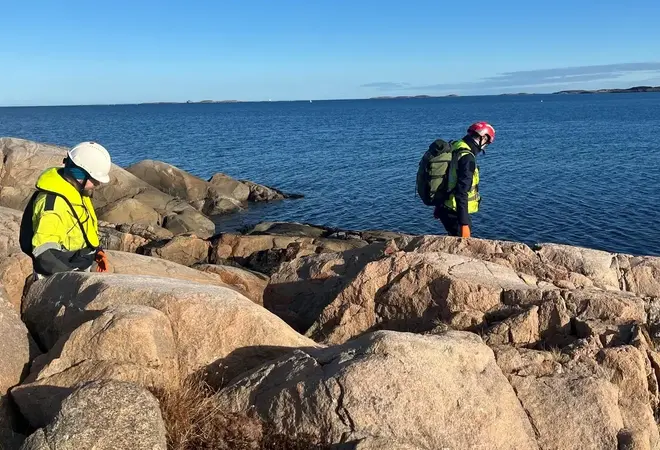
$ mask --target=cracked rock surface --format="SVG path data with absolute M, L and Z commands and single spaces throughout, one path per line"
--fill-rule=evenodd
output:
M 516 291 L 525 293 L 536 288 L 523 282 L 513 269 L 476 259 L 445 253 L 412 253 L 400 252 L 385 258 L 369 263 L 362 270 L 337 296 L 323 311 L 307 333 L 313 339 L 335 344 L 343 342 L 375 327 L 395 330 L 420 332 L 430 329 L 437 320 L 446 321 L 458 328 L 465 329 L 482 324 L 488 315 L 507 308 L 502 299 L 505 292 Z
M 20 449 L 25 450 L 79 450 L 83 449 L 106 450 L 124 449 L 145 450 L 166 450 L 166 432 L 157 399 L 145 389 L 132 384 L 114 381 L 95 381 L 80 388 L 65 400 L 58 415 L 48 426 L 39 429 L 28 438 Z
M 23 314 L 28 326 L 48 353 L 32 365 L 30 375 L 24 384 L 13 389 L 12 395 L 26 418 L 34 426 L 44 426 L 57 411 L 62 398 L 71 393 L 78 383 L 104 379 L 127 381 L 147 387 L 163 387 L 177 381 L 177 376 L 203 375 L 209 383 L 215 384 L 297 348 L 316 347 L 315 343 L 292 330 L 280 319 L 242 295 L 226 287 L 206 285 L 171 279 L 146 276 L 86 273 L 57 274 L 35 283 L 23 304 Z
M 439 449 L 446 448 L 537 449 L 534 431 L 512 388 L 497 365 L 491 350 L 474 333 L 450 332 L 440 336 L 428 336 L 379 330 L 339 346 L 306 352 L 300 351 L 262 366 L 237 379 L 218 394 L 221 403 L 233 411 L 246 411 L 253 407 L 260 416 L 273 421 L 279 431 L 292 435 L 302 433 L 319 434 L 333 442 L 346 442 L 365 438 L 404 442 L 411 448 Z

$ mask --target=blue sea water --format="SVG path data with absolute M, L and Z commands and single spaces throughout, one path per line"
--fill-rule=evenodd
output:
M 350 229 L 385 229 L 411 233 L 443 234 L 444 230 L 415 194 L 415 177 L 418 161 L 432 140 L 462 138 L 466 125 L 476 120 L 489 120 L 497 129 L 497 141 L 479 158 L 482 180 L 480 187 L 483 198 L 480 212 L 474 216 L 474 236 L 528 242 L 557 242 L 628 253 L 660 255 L 660 94 L 502 96 L 396 100 L 374 100 L 211 104 L 0 108 L 0 134 L 69 146 L 86 139 L 98 140 L 110 150 L 114 162 L 126 166 L 146 158 L 165 161 L 205 178 L 220 172 L 306 195 L 304 199 L 251 207 L 249 211 L 227 218 L 215 218 L 221 231 L 264 220 L 300 221 Z

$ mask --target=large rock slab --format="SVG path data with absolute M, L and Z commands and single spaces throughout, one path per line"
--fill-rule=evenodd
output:
M 555 244 L 540 244 L 536 250 L 524 244 L 506 241 L 475 239 L 464 240 L 459 238 L 442 236 L 418 236 L 395 239 L 391 244 L 395 251 L 400 249 L 409 252 L 443 252 L 476 258 L 509 267 L 522 274 L 533 276 L 538 280 L 553 283 L 560 287 L 570 289 L 592 287 L 613 290 L 619 290 L 621 286 L 622 270 L 627 265 L 628 257 L 591 249 Z
M 215 233 L 215 224 L 205 216 L 190 207 L 192 209 L 186 209 L 173 213 L 165 213 L 164 227 L 176 235 L 192 233 L 200 238 L 205 239 L 212 237 Z
M 9 302 L 5 291 L 0 286 L 0 400 L 0 431 L 8 439 L 18 424 L 16 414 L 8 398 L 10 388 L 20 383 L 27 374 L 30 362 L 34 358 L 38 356 L 39 352 L 20 316 Z
M 243 183 L 227 175 L 220 173 L 213 175 L 209 181 L 210 189 L 215 196 L 223 196 L 235 199 L 239 202 L 247 202 L 250 196 L 250 187 Z
M 542 261 L 556 266 L 560 266 L 565 268 L 571 272 L 575 272 L 585 276 L 594 282 L 595 286 L 606 289 L 619 290 L 620 286 L 620 274 L 618 265 L 616 255 L 607 252 L 591 249 L 554 244 L 543 244 L 537 252 Z
M 243 183 L 249 188 L 250 192 L 248 200 L 252 202 L 265 202 L 272 201 L 281 200 L 291 197 L 280 190 L 271 187 L 258 184 L 250 181 L 242 180 Z M 301 196 L 297 195 L 293 197 L 299 198 Z
M 20 305 L 21 299 L 26 282 L 31 276 L 32 272 L 32 263 L 31 258 L 20 250 L 19 236 L 20 232 L 20 225 L 22 217 L 22 211 L 20 211 L 0 206 L 0 283 L 6 290 L 7 298 L 17 311 L 20 310 Z
M 623 439 L 635 443 L 636 448 L 653 449 L 658 448 L 660 444 L 660 437 L 654 416 L 654 411 L 650 406 L 649 383 L 650 374 L 648 374 L 646 356 L 633 346 L 621 346 L 623 347 L 605 349 L 599 354 L 600 363 L 605 369 L 609 381 L 619 389 L 618 404 L 625 430 L 624 436 L 619 433 L 619 445 Z
M 151 160 L 145 160 L 131 166 L 127 170 L 140 179 L 161 191 L 166 193 L 176 198 L 184 200 L 208 215 L 224 214 L 242 209 L 242 204 L 248 201 L 257 202 L 279 200 L 291 197 L 279 190 L 247 181 L 239 181 L 223 174 L 216 174 L 208 182 L 202 179 L 164 162 Z
M 204 203 L 202 210 L 206 215 L 219 215 L 226 214 L 242 210 L 249 199 L 250 195 L 250 189 L 247 185 L 224 174 L 219 173 L 214 175 L 209 181 L 209 186 L 208 195 Z
M 20 249 L 19 237 L 20 231 L 20 226 L 22 215 L 22 210 L 20 211 L 0 206 L 0 255 L 8 255 L 18 249 Z
M 168 241 L 155 243 L 145 246 L 142 250 L 145 255 L 161 258 L 186 266 L 208 262 L 210 245 L 207 241 L 195 237 L 187 236 L 178 236 L 173 239 Z
M 201 264 L 193 268 L 187 267 L 168 260 L 141 255 L 122 252 L 108 251 L 107 253 L 111 266 L 110 273 L 130 275 L 136 274 L 159 277 L 169 278 L 186 282 L 228 287 L 259 304 L 263 304 L 263 292 L 268 278 L 261 274 L 248 271 L 243 269 L 231 267 Z
M 384 256 L 384 244 L 373 244 L 364 247 L 339 253 L 328 252 L 294 259 L 290 261 L 281 263 L 277 271 L 272 275 L 269 283 L 264 293 L 264 306 L 282 318 L 298 331 L 305 332 L 317 319 L 325 307 L 329 305 L 346 285 L 351 282 L 364 267 L 368 263 Z
M 207 284 L 219 286 L 229 286 L 223 279 L 215 274 L 202 272 L 165 259 L 117 251 L 106 251 L 111 267 L 111 273 L 119 274 L 132 275 L 136 274 L 148 276 L 161 277 L 203 284 Z
M 305 352 L 301 351 L 262 366 L 236 380 L 219 394 L 220 402 L 237 413 L 254 409 L 263 419 L 272 421 L 278 431 L 291 435 L 304 433 L 325 435 L 333 443 L 362 439 L 371 436 L 403 442 L 414 448 L 453 448 L 538 449 L 532 428 L 511 387 L 495 362 L 492 351 L 475 335 L 459 332 L 451 332 L 441 336 L 423 336 L 411 334 L 381 331 L 369 334 L 340 346 Z
M 590 289 L 572 291 L 565 294 L 567 308 L 571 317 L 574 330 L 578 338 L 596 337 L 603 346 L 615 346 L 628 343 L 632 337 L 633 328 L 647 323 L 646 301 L 629 293 L 613 291 L 602 291 Z
M 595 347 L 585 341 L 580 345 L 570 348 L 568 353 L 517 349 L 508 346 L 496 347 L 497 362 L 509 379 L 534 428 L 541 448 L 548 449 L 620 448 L 645 449 L 658 448 L 658 430 L 653 418 L 650 392 L 652 376 L 648 376 L 643 354 L 631 346 L 599 350 L 598 340 Z
M 633 294 L 617 291 L 605 291 L 591 288 L 571 291 L 565 290 L 544 291 L 539 300 L 530 306 L 518 295 L 505 295 L 507 303 L 517 309 L 522 308 L 520 312 L 515 312 L 503 320 L 492 325 L 485 333 L 484 337 L 489 345 L 517 345 L 551 347 L 562 347 L 580 338 L 597 338 L 603 347 L 621 345 L 630 341 L 634 327 L 647 323 L 646 302 Z
M 535 297 L 541 297 L 539 290 L 525 283 L 512 269 L 476 259 L 441 253 L 411 253 L 399 252 L 386 258 L 369 263 L 337 296 L 323 311 L 307 334 L 316 340 L 331 343 L 340 343 L 375 328 L 418 332 L 430 330 L 440 320 L 457 329 L 472 329 L 484 325 L 488 315 L 506 309 L 506 294 L 513 292 L 525 293 L 530 290 Z
M 209 196 L 203 203 L 201 207 L 201 211 L 208 216 L 212 216 L 223 215 L 240 211 L 244 209 L 243 204 L 237 200 L 231 197 L 210 191 Z
M 213 384 L 226 381 L 237 373 L 299 347 L 317 346 L 314 342 L 298 334 L 280 319 L 234 290 L 224 287 L 198 284 L 177 280 L 147 276 L 86 273 L 67 273 L 52 276 L 33 285 L 23 303 L 23 316 L 27 325 L 46 349 L 51 349 L 59 339 L 72 332 L 84 323 L 99 316 L 107 308 L 123 305 L 139 305 L 151 307 L 165 314 L 170 322 L 177 346 L 177 357 L 183 377 L 197 372 L 205 374 Z
M 618 447 L 617 435 L 624 426 L 617 404 L 618 391 L 614 386 L 602 379 L 583 377 L 568 377 L 558 376 L 541 378 L 513 376 L 511 382 L 537 433 L 540 447 L 544 449 L 609 449 Z
M 630 293 L 611 291 L 605 291 L 593 289 L 578 290 L 570 291 L 565 294 L 567 308 L 571 315 L 576 317 L 581 320 L 598 320 L 618 325 L 634 323 L 645 323 L 647 318 L 646 313 L 646 302 L 641 298 Z
M 0 283 L 6 290 L 7 298 L 17 312 L 20 312 L 20 308 L 24 289 L 26 285 L 33 277 L 33 270 L 32 259 L 27 255 L 18 250 L 5 257 L 0 257 Z
M 660 257 L 635 257 L 630 259 L 628 263 L 630 267 L 624 271 L 625 288 L 630 291 L 643 296 L 647 296 L 660 297 Z
M 33 192 L 35 184 L 39 176 L 47 167 L 62 166 L 62 162 L 66 154 L 66 148 L 53 146 L 15 138 L 0 138 L 0 152 L 4 163 L 0 175 L 0 205 L 22 211 Z
M 160 225 L 161 221 L 160 215 L 152 208 L 133 198 L 125 198 L 102 208 L 97 211 L 98 218 L 107 222 L 117 224 L 140 224 L 149 226 L 156 226 Z
M 497 345 L 509 344 L 514 345 L 535 345 L 541 338 L 541 327 L 539 317 L 539 306 L 532 306 L 530 309 L 522 313 L 510 317 L 494 326 L 484 334 L 484 338 L 487 344 L 492 346 Z
M 200 271 L 217 275 L 224 283 L 231 286 L 256 303 L 263 306 L 263 295 L 269 281 L 268 277 L 262 274 L 232 266 L 201 264 L 193 267 Z
M 104 310 L 99 317 L 84 323 L 69 335 L 61 338 L 50 351 L 34 362 L 31 373 L 23 383 L 12 390 L 12 396 L 31 426 L 36 428 L 46 426 L 55 416 L 59 410 L 62 402 L 78 384 L 99 380 L 114 380 L 130 382 L 152 389 L 169 390 L 179 384 L 179 373 L 175 340 L 170 322 L 165 314 L 153 308 L 139 305 L 120 305 Z
M 224 214 L 241 210 L 244 202 L 250 201 L 254 202 L 278 200 L 290 197 L 275 189 L 245 181 L 239 181 L 223 174 L 216 174 L 208 182 L 202 179 L 164 162 L 151 160 L 145 160 L 131 166 L 127 170 L 140 179 L 161 191 L 176 198 L 184 200 L 206 214 L 211 215 Z
M 169 164 L 160 161 L 150 160 L 144 160 L 127 168 L 126 170 L 157 189 L 173 197 L 182 199 L 188 202 L 194 202 L 203 201 L 207 196 L 209 187 L 209 183 L 200 178 Z
M 404 236 L 394 239 L 390 244 L 393 253 L 399 250 L 407 252 L 424 253 L 446 253 L 478 259 L 510 268 L 517 272 L 531 275 L 544 280 L 560 278 L 568 278 L 568 273 L 565 269 L 559 270 L 549 267 L 541 262 L 537 254 L 527 245 L 515 242 L 479 239 L 477 238 L 467 239 L 445 236 Z
M 58 415 L 47 427 L 39 429 L 25 441 L 21 450 L 113 450 L 117 449 L 154 450 L 167 450 L 166 431 L 157 399 L 145 389 L 129 383 L 110 381 L 100 381 L 86 384 L 72 394 L 64 401 Z

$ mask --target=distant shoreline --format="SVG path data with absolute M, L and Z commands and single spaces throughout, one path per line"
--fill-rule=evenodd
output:
M 156 102 L 149 102 L 137 103 L 140 105 L 145 105 L 174 104 L 216 104 L 223 103 L 221 104 L 228 103 L 242 103 L 245 101 L 237 100 L 213 100 L 191 101 L 190 100 L 185 102 L 170 102 L 166 101 Z
M 380 96 L 367 98 L 366 100 L 381 100 L 404 99 L 424 99 L 437 98 L 460 97 L 456 94 L 450 94 L 448 95 L 442 95 L 438 96 L 426 95 L 404 96 Z
M 615 88 L 592 90 L 565 90 L 549 93 L 529 93 L 525 92 L 473 95 L 460 95 L 456 94 L 440 95 L 388 96 L 381 96 L 364 98 L 294 100 L 209 100 L 193 101 L 189 100 L 184 102 L 170 101 L 128 103 L 110 104 L 112 103 L 103 104 L 35 105 L 14 105 L 0 106 L 0 108 L 20 108 L 43 107 L 68 107 L 91 106 L 129 106 L 152 105 L 183 105 L 190 104 L 194 105 L 205 104 L 222 104 L 255 103 L 304 102 L 340 101 L 377 100 L 400 100 L 423 99 L 471 97 L 521 96 L 540 95 L 565 95 L 588 94 L 606 94 L 629 93 L 660 93 L 660 86 L 636 86 L 628 88 Z
M 660 92 L 660 86 L 636 86 L 631 88 L 621 89 L 610 89 L 588 90 L 569 90 L 559 91 L 552 94 L 558 95 L 573 94 L 596 94 L 627 93 L 641 93 L 656 92 Z
M 660 86 L 636 86 L 622 89 L 615 88 L 592 90 L 564 90 L 551 93 L 529 93 L 525 92 L 493 94 L 493 96 L 518 96 L 541 95 L 563 95 L 586 94 L 634 93 L 660 92 Z M 457 94 L 439 95 L 429 95 L 423 94 L 421 95 L 380 96 L 358 99 L 340 99 L 314 100 L 315 101 L 363 100 L 398 100 L 421 99 L 448 98 L 452 98 L 463 97 Z M 254 103 L 271 102 L 269 101 L 253 101 L 231 100 L 204 100 L 202 101 L 172 102 L 155 102 L 137 103 L 141 105 L 168 104 L 214 104 L 237 103 Z M 308 100 L 279 100 L 277 101 L 304 102 Z M 473 96 L 464 96 L 468 98 Z

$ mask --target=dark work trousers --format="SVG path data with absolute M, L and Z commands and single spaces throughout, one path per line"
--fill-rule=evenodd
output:
M 440 220 L 445 229 L 450 236 L 460 236 L 461 232 L 461 226 L 459 223 L 457 214 L 453 211 L 441 205 L 435 207 L 434 213 L 434 217 Z M 471 217 L 468 216 L 469 222 L 468 224 L 472 230 Z

